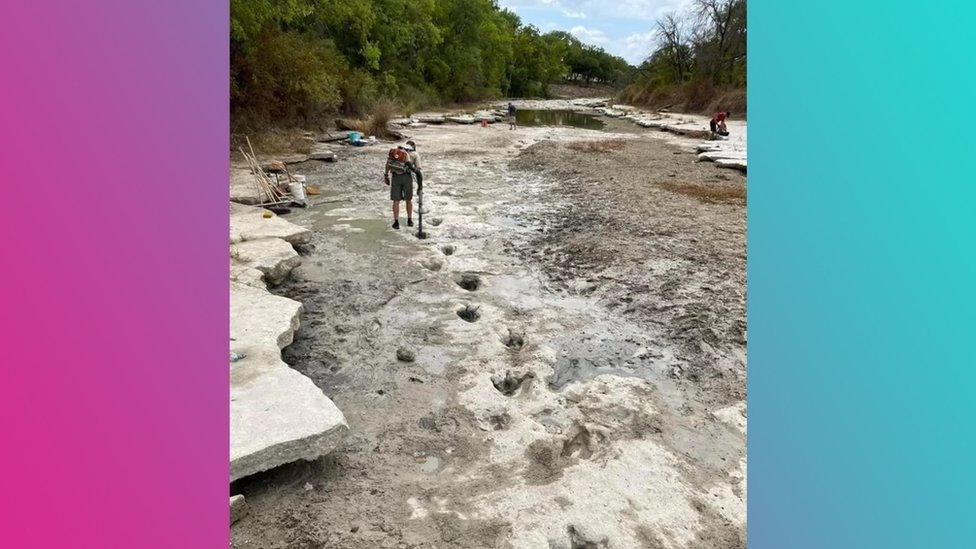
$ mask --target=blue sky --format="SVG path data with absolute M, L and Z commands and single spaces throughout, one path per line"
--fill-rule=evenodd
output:
M 651 51 L 655 43 L 654 30 L 656 18 L 670 11 L 682 11 L 690 4 L 689 0 L 498 0 L 499 5 L 516 12 L 525 24 L 533 24 L 543 32 L 562 30 L 569 32 L 585 43 L 599 46 L 611 53 L 622 57 L 633 64 L 639 64 Z

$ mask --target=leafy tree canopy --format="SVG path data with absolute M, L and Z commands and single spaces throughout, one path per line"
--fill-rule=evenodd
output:
M 457 102 L 504 96 L 548 96 L 548 84 L 564 79 L 588 83 L 624 84 L 633 69 L 624 60 L 587 45 L 565 32 L 540 33 L 535 27 L 523 25 L 517 15 L 499 7 L 494 0 L 231 0 L 231 115 L 254 121 L 299 121 L 337 110 L 353 112 L 365 109 L 381 98 L 396 99 L 409 107 L 442 102 Z

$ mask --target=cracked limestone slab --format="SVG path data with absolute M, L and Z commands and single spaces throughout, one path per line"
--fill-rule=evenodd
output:
M 660 128 L 661 126 L 666 124 L 666 121 L 658 119 L 638 118 L 634 122 L 644 128 Z
M 266 290 L 237 282 L 230 282 L 230 340 L 231 350 L 239 353 L 252 354 L 269 349 L 276 352 L 290 344 L 299 325 L 299 316 L 302 310 L 302 304 L 296 301 L 272 294 Z
M 412 116 L 416 121 L 428 124 L 443 124 L 445 120 L 444 115 L 436 113 L 419 113 Z
M 636 107 L 624 104 L 613 104 L 608 107 L 614 111 L 622 113 L 620 117 L 625 117 L 633 115 L 640 111 Z
M 599 97 L 595 98 L 580 98 L 571 100 L 571 103 L 575 105 L 586 106 L 602 106 L 606 104 L 610 99 L 609 97 Z
M 685 135 L 690 133 L 705 132 L 709 131 L 707 127 L 699 124 L 686 122 L 681 122 L 674 124 L 664 124 L 660 126 L 663 130 L 681 135 Z
M 230 242 L 235 243 L 243 241 L 271 238 L 277 238 L 282 239 L 292 244 L 300 244 L 308 242 L 311 237 L 311 232 L 276 215 L 269 218 L 264 217 L 265 212 L 263 208 L 232 203 L 230 207 Z
M 280 357 L 280 349 L 292 342 L 302 308 L 300 303 L 239 282 L 231 282 L 230 305 L 230 348 L 246 357 L 230 364 L 230 481 L 301 459 L 311 460 L 332 451 L 348 430 L 344 415 L 311 380 L 285 364 Z
M 696 151 L 700 153 L 721 151 L 723 148 L 721 142 L 710 141 L 708 142 L 701 143 L 696 146 Z
M 274 164 L 278 162 L 285 164 L 295 164 L 304 162 L 309 160 L 309 156 L 306 154 L 297 153 L 294 154 L 276 157 L 271 157 L 264 154 L 261 158 L 260 165 L 262 169 L 269 170 L 274 168 Z
M 230 482 L 298 460 L 312 460 L 332 451 L 348 432 L 348 426 L 342 413 L 334 404 L 311 380 L 282 362 L 276 348 L 247 357 L 231 365 L 230 396 Z
M 281 282 L 291 271 L 301 263 L 301 258 L 290 243 L 278 238 L 270 238 L 257 240 L 248 240 L 231 245 L 230 250 L 231 257 L 239 263 L 255 268 L 263 273 L 265 280 L 273 284 Z
M 254 176 L 248 168 L 237 166 L 232 166 L 230 171 L 229 184 L 229 198 L 233 203 L 248 204 L 260 204 L 264 199 L 264 193 L 259 190 Z
M 251 286 L 256 288 L 265 289 L 267 284 L 264 281 L 264 273 L 250 265 L 239 263 L 231 258 L 230 273 L 230 280 Z
M 718 149 L 702 152 L 698 154 L 698 159 L 702 161 L 716 161 L 721 159 L 732 160 L 745 160 L 745 154 L 744 152 L 725 149 Z
M 336 161 L 336 155 L 326 144 L 316 143 L 308 155 L 310 160 L 315 160 L 331 162 Z
M 721 167 L 736 169 L 744 172 L 747 171 L 747 163 L 745 159 L 732 159 L 720 158 L 715 160 L 715 164 Z

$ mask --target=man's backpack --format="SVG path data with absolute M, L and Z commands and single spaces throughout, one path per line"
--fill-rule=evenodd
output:
M 388 157 L 388 165 L 393 173 L 398 175 L 406 173 L 410 170 L 408 165 L 409 159 L 407 151 L 397 146 L 396 148 L 390 149 Z

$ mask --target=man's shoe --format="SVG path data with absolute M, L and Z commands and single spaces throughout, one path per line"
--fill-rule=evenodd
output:
M 413 218 L 408 218 L 407 222 L 407 226 L 412 227 L 414 225 L 412 219 Z
M 396 219 L 392 225 L 392 228 L 397 229 L 401 228 L 400 227 L 398 219 L 397 220 Z

